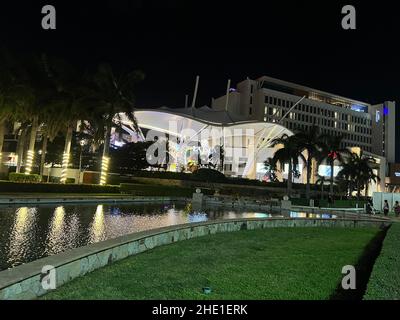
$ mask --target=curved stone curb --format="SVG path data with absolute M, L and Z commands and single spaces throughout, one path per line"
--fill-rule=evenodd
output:
M 390 221 L 383 220 L 349 219 L 270 218 L 262 219 L 240 219 L 213 221 L 187 224 L 166 227 L 127 235 L 67 251 L 62 253 L 44 258 L 0 272 L 0 300 L 34 299 L 46 293 L 41 284 L 42 270 L 43 266 L 54 266 L 56 273 L 56 286 L 58 287 L 76 278 L 84 275 L 92 271 L 110 264 L 114 262 L 159 246 L 165 245 L 180 241 L 216 233 L 281 227 L 343 227 L 347 228 L 364 227 L 371 227 L 383 228 L 390 225 Z

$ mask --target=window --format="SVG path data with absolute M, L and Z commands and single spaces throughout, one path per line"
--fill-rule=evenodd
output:
M 250 104 L 253 104 L 253 98 L 254 97 L 250 96 Z
M 252 108 L 250 106 L 249 111 L 249 115 L 252 115 Z

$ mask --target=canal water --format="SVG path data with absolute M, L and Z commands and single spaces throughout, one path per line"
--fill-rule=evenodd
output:
M 0 207 L 0 271 L 10 268 L 67 250 L 128 234 L 166 226 L 220 219 L 249 218 L 263 218 L 274 216 L 266 212 L 236 211 L 221 209 L 205 209 L 201 211 L 194 211 L 190 205 L 169 203 L 171 204 L 146 204 L 110 205 L 106 204 L 92 205 L 35 206 L 13 207 Z M 291 212 L 292 217 L 318 217 L 320 216 Z M 330 218 L 329 214 L 321 216 L 325 218 Z

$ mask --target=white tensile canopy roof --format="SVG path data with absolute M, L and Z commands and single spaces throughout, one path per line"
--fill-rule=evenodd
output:
M 269 141 L 283 134 L 292 135 L 293 133 L 288 129 L 277 123 L 253 121 L 248 121 L 238 118 L 232 117 L 228 112 L 222 111 L 215 111 L 207 107 L 204 107 L 196 109 L 186 108 L 172 109 L 166 108 L 139 110 L 135 111 L 135 116 L 140 128 L 154 130 L 175 136 L 182 137 L 182 130 L 187 129 L 191 129 L 198 133 L 206 127 L 215 129 L 220 128 L 240 129 L 244 130 L 249 129 L 254 131 L 255 138 L 265 139 Z M 126 127 L 133 128 L 132 123 L 124 114 L 119 114 L 122 124 Z M 170 124 L 176 122 L 176 126 Z
M 147 129 L 177 137 L 186 140 L 199 141 L 201 133 L 205 130 L 214 130 L 219 131 L 224 138 L 237 138 L 246 134 L 246 132 L 252 132 L 254 138 L 252 144 L 247 144 L 246 148 L 255 155 L 246 165 L 245 172 L 245 176 L 251 177 L 255 175 L 255 161 L 263 149 L 269 148 L 270 142 L 277 137 L 284 135 L 282 134 L 292 135 L 293 133 L 282 125 L 276 123 L 253 121 L 247 121 L 236 117 L 232 117 L 227 111 L 216 111 L 207 107 L 203 107 L 195 109 L 188 108 L 172 109 L 163 107 L 158 109 L 137 110 L 134 114 L 140 129 Z M 123 114 L 119 114 L 119 119 L 127 132 L 135 132 L 131 120 Z M 261 162 L 267 159 L 260 159 Z

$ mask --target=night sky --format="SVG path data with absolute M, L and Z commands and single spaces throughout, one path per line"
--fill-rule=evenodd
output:
M 118 1 L 15 1 L 11 4 L 0 3 L 0 44 L 16 51 L 43 51 L 66 59 L 84 68 L 94 68 L 98 62 L 108 62 L 118 69 L 141 69 L 147 76 L 137 90 L 137 107 L 157 107 L 162 106 L 183 107 L 185 94 L 192 96 L 195 76 L 200 75 L 198 106 L 210 103 L 211 97 L 217 97 L 225 92 L 227 79 L 231 77 L 233 85 L 247 77 L 254 78 L 267 75 L 375 104 L 384 100 L 399 100 L 400 96 L 400 65 L 397 44 L 400 40 L 398 18 L 400 13 L 392 2 L 381 1 L 362 5 L 356 2 L 330 1 L 280 1 L 272 6 L 273 1 Z M 346 4 L 353 4 L 357 10 L 357 30 L 346 31 L 341 28 L 341 7 Z M 41 30 L 41 7 L 46 4 L 55 5 L 57 12 L 57 30 Z

